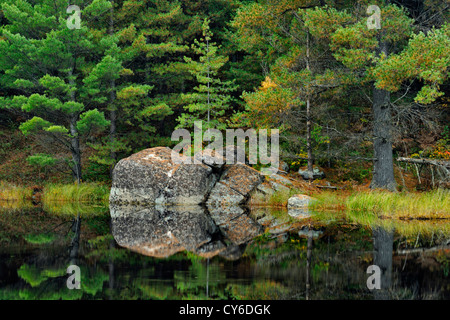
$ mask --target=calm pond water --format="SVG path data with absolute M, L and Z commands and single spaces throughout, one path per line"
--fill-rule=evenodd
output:
M 338 219 L 318 220 L 314 218 L 293 219 L 284 210 L 230 208 L 210 210 L 201 207 L 179 208 L 150 208 L 118 207 L 110 209 L 98 206 L 72 205 L 42 205 L 3 203 L 0 208 L 0 299 L 236 299 L 450 299 L 450 235 L 446 230 L 450 230 L 446 221 L 405 221 L 394 228 L 361 226 Z M 69 290 L 66 284 L 69 276 L 66 271 L 69 265 L 79 265 L 81 273 L 81 290 Z M 369 265 L 378 265 L 381 271 L 381 289 L 368 290 Z

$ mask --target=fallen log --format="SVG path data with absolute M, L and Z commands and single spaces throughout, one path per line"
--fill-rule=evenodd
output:
M 424 159 L 410 158 L 400 157 L 396 159 L 399 162 L 404 162 L 418 164 L 430 164 L 435 166 L 448 167 L 450 168 L 450 161 L 443 160 L 429 159 Z
M 339 187 L 333 186 L 328 186 L 318 185 L 314 185 L 318 188 L 329 189 L 340 189 Z
M 437 246 L 428 248 L 419 248 L 403 249 L 397 250 L 397 254 L 400 255 L 410 254 L 421 253 L 436 251 L 442 250 L 446 250 L 450 249 L 450 246 L 448 245 L 441 245 Z

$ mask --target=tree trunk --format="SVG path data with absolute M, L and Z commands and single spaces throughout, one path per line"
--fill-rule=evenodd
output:
M 79 140 L 78 131 L 76 127 L 78 116 L 77 114 L 72 114 L 70 119 L 70 123 L 71 145 L 71 149 L 73 165 L 72 166 L 72 170 L 74 179 L 79 185 L 81 181 L 81 153 Z
M 110 138 L 111 147 L 110 158 L 111 156 L 112 164 L 110 170 L 111 175 L 117 160 L 117 155 L 114 149 L 115 148 L 116 136 L 116 128 L 117 112 L 115 108 L 116 107 L 111 107 L 110 114 L 110 123 L 111 121 L 110 127 L 109 140 Z M 113 91 L 110 95 L 110 101 L 111 105 L 114 103 L 115 97 L 114 93 Z M 111 89 L 115 87 L 115 84 L 113 79 L 111 82 Z
M 75 181 L 79 184 L 81 181 L 82 174 L 81 169 L 81 153 L 77 125 L 79 115 L 78 113 L 74 113 L 70 115 L 70 132 L 71 138 L 70 138 L 72 158 L 73 163 L 72 168 L 73 176 Z M 75 88 L 75 83 L 73 77 L 74 61 L 72 66 L 68 73 L 68 79 L 71 89 Z M 75 91 L 71 90 L 70 95 L 70 100 L 75 102 Z
M 307 102 L 307 126 L 306 124 L 307 130 L 307 156 L 308 160 L 307 165 L 307 169 L 311 174 L 312 177 L 313 175 L 313 155 L 312 148 L 311 121 L 310 100 L 308 97 Z
M 311 176 L 312 179 L 313 177 L 313 162 L 312 141 L 312 137 L 311 133 L 312 129 L 311 114 L 311 109 L 309 91 L 308 94 L 307 92 L 308 96 L 306 103 L 306 114 L 307 120 L 306 127 L 307 135 L 306 133 L 307 151 L 307 156 L 308 160 L 307 169 Z M 309 72 L 310 70 L 310 50 L 309 46 L 310 40 L 310 35 L 308 30 L 307 35 L 306 60 L 306 67 Z
M 373 176 L 371 184 L 371 188 L 379 188 L 392 191 L 396 191 L 396 182 L 394 176 L 392 141 L 390 97 L 389 91 L 377 89 L 374 85 L 373 96 L 373 103 L 372 107 L 374 120 L 373 124 L 374 146 L 374 161 Z M 384 54 L 388 55 L 388 49 L 387 44 L 382 42 L 379 46 L 378 50 L 378 54 L 384 53 Z

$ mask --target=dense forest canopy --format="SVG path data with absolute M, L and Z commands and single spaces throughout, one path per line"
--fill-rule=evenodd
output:
M 314 166 L 338 168 L 369 159 L 373 174 L 371 186 L 395 190 L 394 164 L 397 157 L 405 157 L 450 160 L 449 95 L 450 0 L 209 0 L 166 1 L 160 0 L 74 0 L 69 3 L 80 8 L 80 28 L 69 28 L 78 12 L 67 12 L 68 2 L 60 0 L 0 0 L 0 126 L 27 137 L 26 141 L 36 147 L 26 151 L 29 163 L 39 167 L 51 167 L 50 172 L 69 169 L 75 181 L 105 178 L 118 160 L 142 149 L 161 145 L 172 146 L 171 133 L 178 128 L 192 129 L 194 121 L 201 120 L 209 124 L 203 128 L 280 129 L 281 158 L 293 168 L 305 165 L 310 172 Z M 5 145 L 0 157 L 5 160 L 19 145 Z M 371 5 L 379 8 L 379 25 L 373 29 L 374 11 L 367 10 Z

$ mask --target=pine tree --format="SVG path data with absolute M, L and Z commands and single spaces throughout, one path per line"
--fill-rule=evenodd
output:
M 122 6 L 116 10 L 117 23 L 122 29 L 117 32 L 120 38 L 120 46 L 127 57 L 126 66 L 132 65 L 133 74 L 129 77 L 131 81 L 152 87 L 149 95 L 160 111 L 167 110 L 166 116 L 157 118 L 155 113 L 153 119 L 148 119 L 147 125 L 155 127 L 156 134 L 170 136 L 171 130 L 180 122 L 176 121 L 185 110 L 186 105 L 190 103 L 186 96 L 182 98 L 183 94 L 198 93 L 194 87 L 200 85 L 196 75 L 199 71 L 191 72 L 200 54 L 195 53 L 191 46 L 195 39 L 202 37 L 204 20 L 207 16 L 211 18 L 210 27 L 215 34 L 216 40 L 221 43 L 226 42 L 226 35 L 225 28 L 235 9 L 240 5 L 239 1 L 217 0 L 169 1 L 145 0 L 141 1 L 129 0 L 123 2 Z M 227 71 L 228 78 L 232 73 L 225 65 L 220 72 L 221 79 Z M 234 55 L 233 49 L 224 49 L 217 47 L 218 55 L 224 55 L 221 51 L 226 51 Z M 143 141 L 153 141 L 151 136 L 135 140 Z M 190 63 L 185 60 L 186 55 L 194 60 Z M 171 142 L 158 140 L 159 144 Z M 164 104 L 167 108 L 163 109 Z
M 2 28 L 0 46 L 0 70 L 4 71 L 9 80 L 9 85 L 22 93 L 3 100 L 3 105 L 30 115 L 28 120 L 21 124 L 20 129 L 26 135 L 30 134 L 45 135 L 72 153 L 71 167 L 74 179 L 78 184 L 82 178 L 81 163 L 82 139 L 88 138 L 97 131 L 102 130 L 109 124 L 102 112 L 92 106 L 91 101 L 82 98 L 87 89 L 83 81 L 89 74 L 89 70 L 96 64 L 92 60 L 94 45 L 92 36 L 82 21 L 80 29 L 69 29 L 67 22 L 67 1 L 44 1 L 38 5 L 25 1 L 3 3 L 3 11 L 9 23 Z M 95 1 L 85 7 L 85 19 L 91 19 L 102 15 L 104 7 L 98 5 L 101 1 Z
M 230 94 L 236 88 L 231 81 L 222 81 L 219 76 L 219 71 L 229 59 L 219 54 L 218 53 L 218 47 L 216 43 L 212 41 L 213 34 L 210 29 L 209 24 L 209 20 L 205 19 L 202 27 L 203 31 L 203 37 L 199 40 L 195 40 L 191 50 L 198 56 L 198 61 L 189 57 L 185 57 L 190 72 L 195 78 L 198 86 L 194 87 L 194 92 L 182 95 L 182 99 L 188 103 L 185 108 L 189 113 L 183 113 L 178 119 L 179 123 L 179 127 L 188 128 L 192 128 L 194 121 L 202 120 L 206 122 L 205 129 L 212 128 L 224 130 L 227 126 L 223 117 L 225 113 L 231 106 L 232 98 Z
M 274 127 L 282 129 L 284 138 L 293 142 L 285 148 L 292 150 L 300 144 L 300 149 L 294 152 L 307 159 L 308 176 L 313 177 L 314 151 L 329 138 L 320 134 L 327 106 L 333 103 L 334 97 L 342 83 L 340 66 L 327 49 L 329 42 L 327 35 L 343 23 L 350 19 L 349 15 L 330 8 L 325 9 L 315 8 L 297 9 L 298 1 L 285 1 L 277 3 L 252 3 L 242 8 L 232 24 L 236 31 L 234 38 L 239 42 L 241 48 L 257 55 L 268 65 L 267 75 L 260 88 L 253 92 L 246 92 L 242 95 L 247 104 L 247 110 L 235 117 L 236 121 L 248 120 L 247 125 L 259 127 Z M 323 35 L 319 30 L 327 30 Z M 305 137 L 299 139 L 299 135 Z
M 384 59 L 390 56 L 392 48 L 399 50 L 411 34 L 412 30 L 412 21 L 403 9 L 395 5 L 379 3 L 382 19 L 380 28 L 368 28 L 366 15 L 356 11 L 356 16 L 361 18 L 357 19 L 352 23 L 339 28 L 333 33 L 331 48 L 334 52 L 334 56 L 346 66 L 353 75 L 358 86 L 372 86 L 372 112 L 373 118 L 372 125 L 373 135 L 374 165 L 371 187 L 396 191 L 396 182 L 394 176 L 393 151 L 392 149 L 393 141 L 392 113 L 391 96 L 389 91 L 375 86 L 375 80 L 370 71 Z M 366 7 L 362 7 L 366 11 L 369 2 Z

